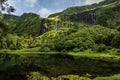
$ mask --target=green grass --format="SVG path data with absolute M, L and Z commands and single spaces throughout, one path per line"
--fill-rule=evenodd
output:
M 23 54 L 27 55 L 28 53 L 28 55 L 33 54 L 31 55 L 36 54 L 68 54 L 74 56 L 88 57 L 93 58 L 109 58 L 120 59 L 120 56 L 115 54 L 117 53 L 115 51 L 101 52 L 103 53 L 96 52 L 89 50 L 87 50 L 83 52 L 53 52 L 55 51 L 51 52 L 39 52 L 39 47 L 35 47 L 37 48 L 24 49 L 18 50 L 7 50 L 3 49 L 5 50 L 0 50 L 1 53 L 7 53 L 14 54 L 25 55 Z
M 115 75 L 107 77 L 98 77 L 92 80 L 120 80 L 120 74 L 116 74 L 118 75 Z
M 68 54 L 72 55 L 73 56 L 79 56 L 84 57 L 97 58 L 110 59 L 112 58 L 117 60 L 120 59 L 120 56 L 114 54 L 104 53 L 98 53 L 92 52 L 94 53 L 84 52 L 79 52 L 73 53 L 75 52 L 69 52 Z

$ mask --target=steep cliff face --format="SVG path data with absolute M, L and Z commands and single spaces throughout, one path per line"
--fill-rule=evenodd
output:
M 22 77 L 18 79 L 21 80 L 26 80 L 26 75 L 30 72 L 37 71 L 44 75 L 51 77 L 53 76 L 54 77 L 61 75 L 73 74 L 82 75 L 88 73 L 95 76 L 98 75 L 103 75 L 103 76 L 107 75 L 111 75 L 120 72 L 119 67 L 120 69 L 119 59 L 109 58 L 100 58 L 92 57 L 94 58 L 78 56 L 72 56 L 65 53 L 63 54 L 43 54 L 25 55 L 18 55 L 10 54 L 2 53 L 4 54 L 0 54 L 0 78 L 5 80 L 9 80 L 6 78 L 9 78 L 15 80 L 19 75 L 19 77 L 21 76 Z
M 115 26 L 119 26 L 119 24 L 118 24 L 120 21 L 120 20 L 116 18 L 120 16 L 119 12 L 120 8 L 119 4 L 120 6 L 120 0 L 106 0 L 104 1 L 103 1 L 97 4 L 95 4 L 83 6 L 74 7 L 68 8 L 62 12 L 50 15 L 49 17 L 52 17 L 59 16 L 62 20 L 76 22 L 90 24 L 94 25 L 95 24 L 99 24 L 103 26 L 107 26 L 111 27 Z M 113 13 L 115 14 L 112 14 Z M 109 24 L 110 23 L 112 24 Z

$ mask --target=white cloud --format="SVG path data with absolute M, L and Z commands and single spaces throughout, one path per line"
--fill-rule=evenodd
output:
M 101 1 L 105 1 L 103 0 L 85 0 L 85 3 L 86 5 L 89 4 L 97 3 Z
M 85 0 L 76 0 L 75 2 L 75 6 L 80 6 L 85 5 Z
M 47 17 L 51 14 L 55 12 L 46 8 L 41 8 L 38 12 L 39 15 L 46 18 Z
M 37 0 L 25 0 L 27 6 L 30 7 L 34 7 L 34 6 L 37 2 Z

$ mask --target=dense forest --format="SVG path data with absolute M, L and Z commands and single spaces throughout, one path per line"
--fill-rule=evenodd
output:
M 7 7 L 7 12 L 10 14 L 0 13 L 0 80 L 120 80 L 120 23 L 120 0 L 104 0 L 104 1 L 90 5 L 72 7 L 68 8 L 61 12 L 49 15 L 49 18 L 43 18 L 39 15 L 34 13 L 25 13 L 20 16 L 13 15 L 10 13 L 16 10 L 11 6 Z M 4 0 L 0 3 L 2 10 L 5 10 L 6 8 L 4 4 Z

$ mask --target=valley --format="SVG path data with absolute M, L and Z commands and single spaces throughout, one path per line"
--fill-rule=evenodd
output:
M 43 18 L 39 15 L 34 13 L 24 13 L 23 15 L 19 16 L 14 15 L 10 14 L 6 14 L 0 13 L 0 80 L 120 80 L 120 24 L 120 0 L 106 0 L 101 2 L 90 5 L 72 7 L 68 8 L 61 12 L 49 15 L 48 18 Z

